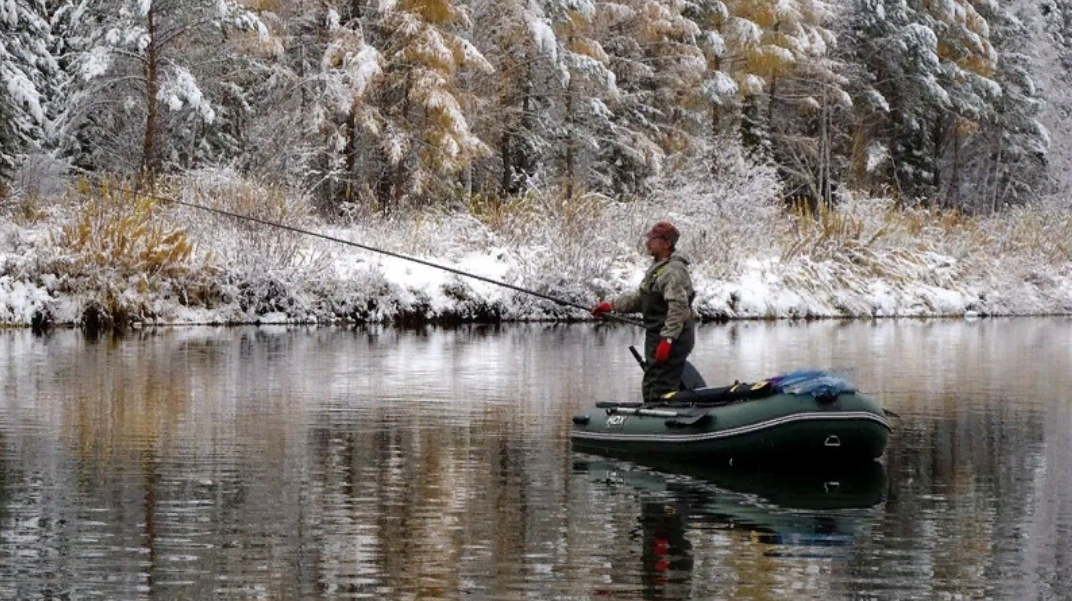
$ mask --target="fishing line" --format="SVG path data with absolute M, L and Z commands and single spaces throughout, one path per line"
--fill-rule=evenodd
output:
M 168 197 L 164 197 L 150 194 L 143 194 L 147 197 L 233 218 L 252 222 L 345 245 L 407 261 L 512 290 L 556 303 L 565 306 L 589 312 L 589 307 L 502 281 L 403 254 L 292 226 L 253 216 Z M 639 326 L 644 324 L 617 314 L 606 314 L 613 320 Z

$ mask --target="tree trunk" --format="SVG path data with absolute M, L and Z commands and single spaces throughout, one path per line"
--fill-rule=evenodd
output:
M 345 201 L 353 201 L 352 185 L 357 159 L 357 110 L 356 101 L 354 101 L 351 106 L 347 121 L 347 137 L 344 151 L 346 172 L 345 173 L 346 188 Z
M 158 72 L 159 50 L 156 43 L 156 32 L 155 13 L 151 8 L 147 14 L 147 33 L 149 38 L 143 72 L 146 86 L 146 118 L 144 132 L 142 166 L 142 175 L 151 184 L 159 169 L 156 146 L 158 111 L 158 102 L 157 97 L 159 85 Z
M 503 196 L 510 195 L 512 186 L 512 179 L 511 175 L 512 169 L 512 163 L 510 147 L 511 137 L 509 127 L 503 131 L 500 143 L 500 150 L 502 166 L 501 183 L 501 192 Z
M 941 152 L 944 122 L 941 115 L 936 117 L 932 133 L 932 165 L 933 171 L 931 184 L 934 193 L 937 197 L 939 209 L 946 205 L 941 196 Z
M 820 112 L 820 150 L 819 154 L 820 168 L 820 199 L 827 206 L 832 206 L 832 191 L 831 182 L 832 178 L 831 151 L 831 111 L 829 103 L 828 91 L 824 87 L 822 97 L 822 104 Z
M 522 112 L 520 122 L 519 131 L 515 132 L 515 143 L 513 151 L 515 163 L 515 180 L 513 184 L 515 194 L 526 188 L 530 179 L 535 171 L 535 158 L 531 153 L 531 147 L 525 144 L 521 144 L 519 149 L 516 139 L 525 132 L 532 133 L 533 127 L 531 114 L 532 106 L 532 61 L 526 62 L 524 89 L 522 103 Z
M 966 121 L 962 121 L 959 117 L 954 119 L 954 125 L 952 129 L 953 145 L 953 152 L 950 181 L 950 194 L 951 200 L 956 208 L 962 209 L 961 186 L 961 143 L 962 133 L 966 135 L 968 125 Z M 976 187 L 976 192 L 967 201 L 978 207 L 979 196 L 978 191 L 982 187 Z
M 575 159 L 574 154 L 573 127 L 574 123 L 572 90 L 573 82 L 572 77 L 570 81 L 567 85 L 566 96 L 566 140 L 565 171 L 565 194 L 566 200 L 572 200 L 573 194 L 574 163 Z
M 394 207 L 400 206 L 404 193 L 406 175 L 405 166 L 405 161 L 403 160 L 392 166 L 393 170 L 392 193 L 391 202 Z M 410 101 L 410 91 L 413 85 L 413 69 L 407 69 L 406 82 L 403 91 L 400 118 L 400 123 L 409 123 Z M 385 213 L 388 212 L 385 207 Z

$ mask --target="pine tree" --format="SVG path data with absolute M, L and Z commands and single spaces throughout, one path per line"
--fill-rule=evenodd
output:
M 1040 134 L 1047 135 L 1046 130 L 1054 134 L 1047 141 L 1050 150 L 1046 160 L 1048 164 L 1045 187 L 1042 192 L 1061 198 L 1072 198 L 1072 138 L 1059 133 L 1072 130 L 1072 97 L 1067 92 L 1068 82 L 1072 77 L 1072 0 L 1055 0 L 1047 2 L 1028 4 L 1032 12 L 1025 16 L 1029 28 L 1029 40 L 1019 44 L 1019 51 L 1032 54 L 1032 77 L 1039 87 L 1034 91 L 1040 98 L 1039 116 L 1040 126 L 1046 128 Z
M 993 70 L 985 73 L 1001 90 L 996 99 L 988 102 L 988 109 L 981 114 L 975 131 L 957 140 L 959 147 L 954 163 L 962 175 L 954 182 L 958 204 L 972 210 L 996 211 L 1007 205 L 1027 203 L 1044 190 L 1046 169 L 1048 165 L 1050 135 L 1039 121 L 1042 103 L 1041 90 L 1036 82 L 1037 58 L 1031 54 L 1033 32 L 1029 15 L 1014 14 L 1014 8 L 999 4 L 986 4 L 979 7 L 980 16 L 989 24 L 989 40 L 993 43 L 996 60 L 992 60 Z
M 383 68 L 383 56 L 368 41 L 364 32 L 372 30 L 375 23 L 370 6 L 350 0 L 324 2 L 304 0 L 290 0 L 277 8 L 280 32 L 280 59 L 269 66 L 269 74 L 261 94 L 263 109 L 258 114 L 273 116 L 271 121 L 262 120 L 272 130 L 261 133 L 266 158 L 279 164 L 279 171 L 290 172 L 289 178 L 313 189 L 322 207 L 331 211 L 338 211 L 341 205 L 369 195 L 365 182 L 369 179 L 370 163 L 376 162 L 369 147 L 376 145 L 382 121 L 370 97 Z
M 888 156 L 889 181 L 895 182 L 900 195 L 908 200 L 918 198 L 928 202 L 939 197 L 957 196 L 961 147 L 964 137 L 977 130 L 980 122 L 991 117 L 1002 90 L 991 78 L 997 57 L 988 37 L 989 25 L 968 0 L 946 0 L 942 2 L 902 2 L 895 0 L 860 0 L 853 15 L 854 29 L 860 32 L 854 39 L 854 53 L 866 71 L 866 82 L 861 91 L 861 104 L 868 112 L 859 116 L 869 130 L 858 139 L 857 148 L 872 148 L 858 156 Z
M 932 183 L 941 203 L 950 206 L 960 206 L 964 199 L 960 198 L 963 164 L 963 147 L 979 130 L 984 123 L 991 120 L 1002 95 L 1001 87 L 991 78 L 997 67 L 998 56 L 989 39 L 990 25 L 976 9 L 972 0 L 947 0 L 943 2 L 924 5 L 933 21 L 938 43 L 937 50 L 942 66 L 940 84 L 949 94 L 949 108 L 935 115 L 932 125 L 933 162 L 937 165 Z
M 612 113 L 607 103 L 619 93 L 616 82 L 616 75 L 609 69 L 609 58 L 599 38 L 599 29 L 601 21 L 610 17 L 606 6 L 591 0 L 549 0 L 545 5 L 545 11 L 552 24 L 558 44 L 556 52 L 561 90 L 561 99 L 550 116 L 558 122 L 558 140 L 559 180 L 565 197 L 572 200 L 579 184 L 603 191 L 611 191 L 613 186 L 604 173 L 596 167 L 603 138 L 613 131 Z
M 844 67 L 832 58 L 831 52 L 837 43 L 836 35 L 828 28 L 833 16 L 833 9 L 823 0 L 727 0 L 721 38 L 729 58 L 723 68 L 734 79 L 736 86 L 720 85 L 723 90 L 736 88 L 742 98 L 741 123 L 742 139 L 747 146 L 774 159 L 790 193 L 802 193 L 815 199 L 831 200 L 833 181 L 843 168 L 839 158 L 844 141 L 834 123 L 851 105 L 851 98 L 844 88 L 848 82 L 840 73 Z
M 727 115 L 732 115 L 739 110 L 739 87 L 729 69 L 732 63 L 726 41 L 723 35 L 730 17 L 728 8 L 721 0 L 699 0 L 686 5 L 683 15 L 693 21 L 699 31 L 697 46 L 702 53 L 706 63 L 704 78 L 697 91 L 699 100 L 704 103 L 709 112 L 706 122 L 708 131 L 708 137 L 713 140 L 723 134 L 723 118 Z
M 50 32 L 46 18 L 45 6 L 43 0 L 0 0 L 0 79 L 3 83 L 0 87 L 0 182 L 9 179 L 28 147 L 46 147 L 51 129 L 51 124 L 47 114 L 47 80 L 56 69 L 56 63 L 48 51 Z
M 476 32 L 473 42 L 494 67 L 494 72 L 476 75 L 474 85 L 478 95 L 486 101 L 475 115 L 473 128 L 482 138 L 495 145 L 495 155 L 479 162 L 473 184 L 480 191 L 505 195 L 516 195 L 539 183 L 540 177 L 553 163 L 557 122 L 547 118 L 561 100 L 559 44 L 552 24 L 541 3 L 531 0 L 479 0 L 469 3 Z
M 220 110 L 225 91 L 242 87 L 239 81 L 223 75 L 241 72 L 226 69 L 250 36 L 264 35 L 264 26 L 257 17 L 232 0 L 92 0 L 82 23 L 91 28 L 79 64 L 82 83 L 73 95 L 69 132 L 86 153 L 74 157 L 83 167 L 124 174 L 140 173 L 151 177 L 169 167 L 192 167 L 200 161 L 216 157 L 224 124 L 238 117 Z
M 383 71 L 383 58 L 377 50 L 365 42 L 358 20 L 352 18 L 345 21 L 331 14 L 328 31 L 329 43 L 323 55 L 321 64 L 324 71 L 324 89 L 327 101 L 334 104 L 336 113 L 341 117 L 343 126 L 339 132 L 343 163 L 347 181 L 352 181 L 361 158 L 360 139 L 363 131 L 377 133 L 379 112 L 366 101 L 366 94 Z

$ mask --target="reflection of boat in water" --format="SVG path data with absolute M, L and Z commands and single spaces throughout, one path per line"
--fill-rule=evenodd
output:
M 869 463 L 884 454 L 891 428 L 882 409 L 874 400 L 860 394 L 845 380 L 821 371 L 803 371 L 751 384 L 737 384 L 720 388 L 701 387 L 669 394 L 658 403 L 600 403 L 586 413 L 574 417 L 570 437 L 575 450 L 617 455 L 658 456 L 713 465 L 731 465 L 745 463 Z
M 875 460 L 866 464 L 847 466 L 836 465 L 803 467 L 798 465 L 792 470 L 753 471 L 728 468 L 703 468 L 691 463 L 676 463 L 656 460 L 642 462 L 664 473 L 684 475 L 713 485 L 719 488 L 758 496 L 783 508 L 804 509 L 836 509 L 865 508 L 877 505 L 885 499 L 888 483 L 885 467 Z
M 716 470 L 700 468 L 694 465 L 645 462 L 644 466 L 629 462 L 576 454 L 573 472 L 586 474 L 590 482 L 613 487 L 626 486 L 641 493 L 642 502 L 657 501 L 679 513 L 686 507 L 682 526 L 746 532 L 753 541 L 770 545 L 808 547 L 813 554 L 817 548 L 843 547 L 851 545 L 859 530 L 874 519 L 875 509 L 885 499 L 888 483 L 884 466 L 877 462 L 841 470 L 831 469 L 798 470 L 793 472 L 748 472 L 740 470 Z M 768 548 L 767 554 L 781 553 Z

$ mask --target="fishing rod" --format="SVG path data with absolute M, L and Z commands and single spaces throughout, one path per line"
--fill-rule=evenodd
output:
M 145 196 L 159 200 L 230 217 L 235 219 L 248 221 L 359 248 L 368 251 L 415 263 L 473 279 L 533 296 L 565 306 L 590 312 L 589 307 L 550 295 L 491 278 L 403 254 L 300 228 L 249 215 L 242 214 L 200 204 L 167 197 L 145 194 Z M 644 324 L 616 313 L 604 314 L 616 321 L 640 326 Z

